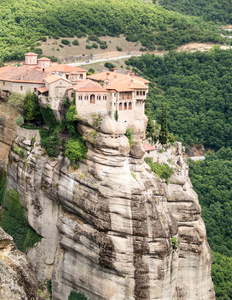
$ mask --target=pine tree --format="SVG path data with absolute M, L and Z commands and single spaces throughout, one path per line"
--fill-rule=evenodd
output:
M 162 145 L 167 143 L 168 133 L 167 120 L 167 116 L 166 107 L 163 106 L 162 109 L 161 127 L 161 128 L 159 136 L 159 141 Z

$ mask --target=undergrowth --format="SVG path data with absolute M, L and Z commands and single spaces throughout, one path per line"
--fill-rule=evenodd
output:
M 150 166 L 151 170 L 152 171 L 158 175 L 161 178 L 166 180 L 166 183 L 168 183 L 168 180 L 174 171 L 173 170 L 173 169 L 166 164 L 161 164 L 154 162 L 153 161 L 151 157 L 145 159 L 145 162 Z
M 25 218 L 25 211 L 20 201 L 18 192 L 15 190 L 8 190 L 5 194 L 3 205 L 3 210 L 0 221 L 0 225 L 8 234 L 12 236 L 15 244 L 20 251 L 25 252 L 27 248 L 31 248 L 37 242 L 41 241 L 42 237 L 37 234 L 28 224 Z

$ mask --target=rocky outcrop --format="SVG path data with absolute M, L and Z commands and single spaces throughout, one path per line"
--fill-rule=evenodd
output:
M 133 145 L 131 149 L 126 135 L 126 125 L 118 123 L 106 116 L 96 127 L 96 118 L 82 116 L 79 120 L 78 130 L 83 136 L 89 149 L 87 159 L 79 164 L 79 168 L 74 170 L 62 153 L 57 159 L 49 159 L 39 144 L 39 137 L 36 132 L 26 133 L 19 130 L 9 157 L 8 174 L 8 189 L 18 189 L 22 203 L 26 210 L 26 217 L 29 223 L 44 239 L 27 253 L 34 264 L 39 280 L 52 278 L 53 299 L 66 300 L 72 290 L 81 292 L 93 300 L 136 300 L 158 299 L 167 300 L 173 299 L 204 300 L 215 299 L 210 273 L 212 260 L 210 250 L 206 240 L 205 226 L 200 216 L 200 208 L 197 197 L 188 178 L 175 175 L 171 177 L 168 185 L 155 175 L 143 160 L 144 152 L 143 146 L 145 122 L 136 120 L 131 126 L 133 137 Z
M 8 106 L 7 103 L 1 101 L 0 99 L 0 163 L 5 160 L 7 159 L 12 141 L 15 135 L 16 126 L 15 123 L 15 113 L 14 109 Z
M 0 299 L 5 300 L 12 300 L 16 299 L 29 300 L 34 300 L 38 299 L 38 289 L 37 280 L 34 273 L 32 264 L 26 255 L 22 253 L 18 250 L 13 242 L 13 239 L 0 228 Z

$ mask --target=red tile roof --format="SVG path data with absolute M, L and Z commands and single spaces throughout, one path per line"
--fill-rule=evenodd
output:
M 40 93 L 43 93 L 48 91 L 49 90 L 45 87 L 41 87 L 37 89 Z
M 43 58 L 39 58 L 38 61 L 50 61 L 52 60 L 46 57 L 41 57 Z
M 101 80 L 104 81 L 108 79 L 106 78 L 109 78 L 109 82 L 113 81 L 116 74 L 118 80 L 128 77 L 128 78 L 140 81 L 142 83 L 150 83 L 149 81 L 143 78 L 136 76 L 132 76 L 128 74 L 124 74 L 115 72 L 105 71 L 100 73 L 89 75 L 88 78 L 99 81 Z M 110 75 L 107 75 L 108 74 Z
M 24 54 L 26 56 L 30 55 L 30 56 L 34 55 L 32 56 L 38 56 L 38 54 L 31 52 Z
M 45 72 L 44 74 L 41 70 L 42 69 L 38 69 L 35 67 L 29 67 L 25 65 L 18 67 L 4 67 L 0 68 L 0 80 L 15 82 L 26 82 L 41 83 L 43 82 L 43 78 L 49 75 L 49 74 Z
M 144 150 L 147 151 L 152 151 L 157 149 L 157 147 L 152 146 L 148 144 L 145 144 L 144 146 Z
M 44 70 L 47 72 L 51 72 L 55 71 L 65 73 L 74 72 L 72 71 L 81 72 L 87 72 L 87 70 L 71 66 L 64 64 L 59 64 L 57 65 L 48 67 Z
M 108 90 L 107 90 L 100 85 L 100 84 L 88 79 L 86 80 L 80 82 L 79 81 L 77 85 L 73 86 L 72 85 L 73 90 L 74 90 L 78 92 L 107 92 L 108 94 Z
M 52 83 L 61 79 L 61 80 L 69 82 L 71 85 L 71 82 L 70 81 L 55 74 L 51 75 L 43 79 L 48 83 Z

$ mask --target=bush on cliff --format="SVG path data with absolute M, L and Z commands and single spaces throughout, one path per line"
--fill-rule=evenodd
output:
M 66 142 L 65 145 L 65 156 L 69 158 L 72 163 L 76 163 L 86 158 L 87 148 L 83 140 L 81 135 L 78 133 L 76 128 L 77 126 L 77 118 L 78 114 L 76 110 L 76 106 L 75 105 L 71 105 L 68 110 L 66 114 L 66 122 L 67 128 L 71 137 L 71 139 Z
M 20 201 L 18 192 L 15 190 L 11 190 L 6 192 L 3 204 L 3 210 L 0 221 L 0 225 L 8 234 L 12 236 L 15 243 L 17 247 L 20 251 L 25 252 L 27 248 L 31 248 L 37 242 L 41 241 L 42 238 L 29 226 L 25 218 L 25 211 Z
M 24 99 L 23 106 L 23 112 L 24 120 L 28 122 L 32 122 L 41 123 L 42 121 L 42 116 L 40 110 L 40 106 L 39 104 L 37 95 L 34 93 L 30 93 L 32 92 L 28 91 Z

